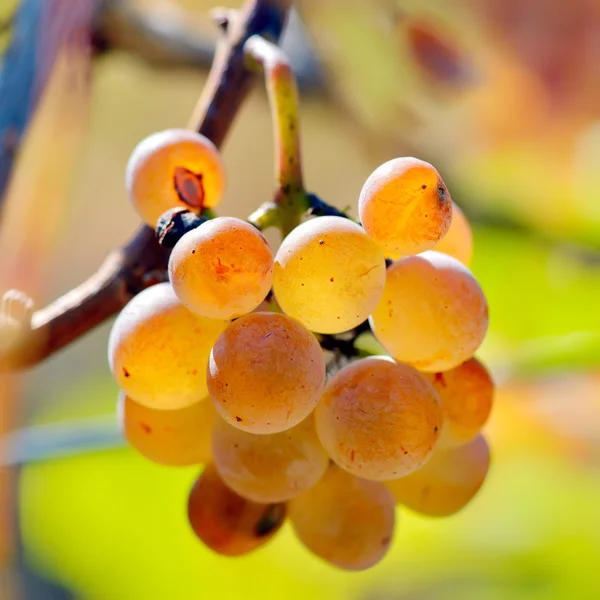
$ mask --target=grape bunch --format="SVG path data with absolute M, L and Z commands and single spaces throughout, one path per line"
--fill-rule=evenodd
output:
M 488 310 L 484 294 L 467 266 L 473 252 L 470 228 L 433 165 L 413 158 L 398 158 L 381 165 L 367 180 L 357 201 L 360 224 L 344 216 L 307 216 L 273 251 L 257 227 L 238 218 L 213 216 L 225 186 L 225 172 L 218 150 L 207 138 L 189 131 L 171 130 L 151 135 L 133 151 L 125 179 L 134 206 L 148 226 L 167 228 L 172 243 L 167 281 L 153 285 L 135 296 L 117 317 L 109 337 L 109 366 L 122 391 L 118 401 L 118 422 L 128 442 L 148 459 L 166 465 L 205 465 L 188 497 L 188 518 L 194 533 L 212 550 L 230 557 L 245 554 L 268 542 L 288 518 L 300 541 L 320 558 L 342 569 L 361 570 L 376 564 L 386 553 L 393 539 L 397 504 L 426 515 L 448 516 L 463 508 L 480 489 L 489 468 L 489 449 L 481 431 L 491 411 L 494 385 L 486 368 L 474 355 L 487 333 Z M 367 324 L 387 355 L 357 356 L 329 375 L 323 339 L 348 335 Z M 192 226 L 176 235 L 173 217 L 186 213 Z

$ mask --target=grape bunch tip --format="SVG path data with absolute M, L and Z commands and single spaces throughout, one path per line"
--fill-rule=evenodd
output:
M 170 238 L 169 282 L 155 284 L 133 298 L 114 322 L 108 345 L 109 366 L 121 390 L 117 411 L 120 429 L 132 447 L 151 461 L 171 466 L 205 465 L 188 496 L 188 515 L 191 528 L 204 545 L 225 556 L 242 556 L 268 543 L 288 518 L 300 542 L 317 556 L 342 570 L 366 570 L 382 560 L 393 542 L 398 505 L 428 516 L 448 516 L 464 508 L 484 483 L 490 463 L 489 447 L 481 432 L 492 410 L 494 385 L 486 366 L 474 356 L 487 333 L 488 309 L 484 293 L 468 267 L 473 250 L 469 221 L 453 201 L 437 169 L 416 158 L 396 158 L 378 167 L 368 178 L 357 200 L 361 225 L 343 216 L 306 217 L 274 250 L 256 227 L 236 217 L 199 217 L 219 204 L 225 185 L 225 170 L 218 149 L 206 138 L 194 132 L 174 129 L 153 134 L 135 148 L 127 168 L 126 183 L 131 200 L 142 220 Z M 326 337 L 345 335 L 367 324 L 388 354 L 354 358 L 327 378 L 327 353 L 319 343 Z

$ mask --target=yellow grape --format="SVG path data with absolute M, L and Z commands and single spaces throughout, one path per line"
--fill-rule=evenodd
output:
M 242 496 L 257 502 L 282 502 L 296 496 L 316 483 L 324 474 L 329 464 L 329 458 L 322 447 L 316 433 L 313 416 L 310 416 L 294 427 L 275 434 L 259 435 L 248 433 L 232 426 L 220 419 L 216 423 L 213 435 L 213 451 L 215 465 L 226 484 Z
M 221 479 L 214 465 L 209 463 L 194 485 L 188 499 L 188 519 L 195 534 L 207 547 L 220 554 L 227 556 L 238 556 L 246 554 L 262 546 L 270 540 L 284 522 L 286 514 L 286 504 L 259 504 L 243 498 L 227 487 Z
M 470 225 L 466 217 L 463 212 L 457 204 L 453 202 L 452 219 L 450 227 L 446 235 L 434 246 L 433 250 L 452 256 L 468 267 L 471 261 L 473 250 L 473 237 Z M 385 255 L 394 260 L 398 260 L 403 255 L 387 252 Z
M 175 410 L 158 410 L 139 404 L 121 392 L 118 402 L 118 421 L 125 438 L 135 449 L 148 459 L 161 464 L 176 466 L 199 464 L 208 462 L 212 456 L 212 430 L 217 416 L 212 402 L 207 398 L 184 408 Z
M 325 362 L 323 353 L 316 337 L 297 321 L 283 314 L 262 312 L 245 315 L 233 322 L 216 341 L 210 356 L 207 375 L 208 389 L 218 411 L 225 420 L 243 430 L 253 433 L 268 434 L 289 429 L 307 417 L 312 411 L 317 403 L 323 388 L 325 377 Z
M 285 313 L 297 319 L 312 331 L 323 333 L 338 333 L 352 329 L 364 321 L 375 307 L 381 295 L 385 281 L 385 260 L 382 252 L 357 224 L 342 217 L 317 217 L 301 224 L 286 237 L 276 254 L 273 284 L 274 293 L 281 308 Z
M 359 216 L 366 233 L 387 253 L 398 255 L 410 255 L 419 253 L 432 248 L 444 237 L 450 226 L 452 215 L 452 201 L 446 186 L 438 172 L 431 164 L 412 157 L 403 157 L 391 160 L 378 167 L 366 180 L 359 197 Z
M 452 515 L 462 509 L 474 497 L 481 487 L 488 472 L 490 461 L 489 447 L 484 437 L 480 435 L 465 445 L 438 451 L 426 465 L 414 473 L 402 478 L 385 482 L 397 501 L 415 511 L 426 515 L 439 517 Z
M 387 270 L 386 286 L 382 298 L 370 318 L 372 330 L 378 340 L 395 359 L 408 363 L 423 371 L 431 372 L 448 370 L 460 364 L 472 356 L 484 340 L 488 325 L 488 307 L 483 291 L 469 270 L 457 260 L 447 255 L 432 250 L 416 256 L 407 256 L 392 264 Z
M 431 457 L 439 437 L 443 418 L 438 396 L 435 390 L 422 374 L 408 365 L 397 363 L 385 357 L 371 357 L 354 362 L 338 371 L 328 382 L 315 412 L 315 417 L 318 435 L 329 456 L 341 467 L 354 475 L 368 479 L 383 480 L 405 475 L 419 468 Z
M 140 142 L 133 151 L 128 163 L 126 173 L 126 187 L 136 210 L 141 217 L 153 229 L 162 213 L 174 207 L 182 207 L 199 211 L 203 208 L 212 208 L 220 202 L 225 185 L 225 172 L 219 151 L 209 139 L 194 131 L 179 129 L 169 129 L 151 135 Z
M 494 392 L 494 384 L 490 374 L 484 365 L 475 357 L 449 371 L 425 374 L 436 390 L 440 398 L 445 418 L 441 438 L 441 445 L 450 446 L 463 444 L 474 438 L 480 431 L 488 419 L 492 408 Z
M 470 266 L 473 250 L 473 236 L 470 224 L 463 212 L 457 204 L 453 202 L 452 221 L 449 230 L 442 240 L 435 245 L 433 250 L 444 253 L 454 257 L 466 266 Z
M 381 560 L 388 551 L 393 536 L 395 521 L 394 498 L 382 482 L 370 481 L 358 478 L 333 465 L 314 487 L 288 502 L 288 512 L 291 523 L 300 541 L 313 553 L 339 568 L 356 571 L 367 569 Z
M 231 217 L 220 217 L 206 222 L 183 236 L 174 247 L 169 260 L 169 277 L 176 295 L 187 308 L 202 316 L 215 319 L 232 319 L 250 312 L 260 304 L 270 291 L 273 273 L 273 254 L 266 240 L 255 227 L 239 219 Z
M 110 368 L 121 389 L 139 403 L 155 409 L 179 409 L 195 403 L 207 396 L 206 371 L 210 351 L 218 337 L 228 324 L 226 321 L 209 319 L 195 315 L 182 305 L 175 295 L 170 284 L 160 283 L 144 290 L 130 301 L 121 312 L 115 321 L 109 337 L 108 352 Z

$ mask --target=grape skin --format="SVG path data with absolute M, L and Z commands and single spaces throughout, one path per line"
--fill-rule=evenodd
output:
M 288 505 L 289 518 L 300 541 L 312 552 L 331 564 L 343 569 L 354 571 L 367 569 L 381 560 L 389 549 L 393 535 L 395 523 L 394 499 L 383 483 L 360 479 L 332 465 L 322 479 L 312 488 L 290 501 Z
M 202 318 L 188 311 L 179 301 L 168 283 L 160 283 L 144 290 L 132 299 L 116 318 L 109 337 L 108 350 L 109 365 L 119 387 L 139 403 L 155 409 L 179 409 L 198 402 L 208 395 L 206 380 L 206 370 L 211 347 L 227 325 L 227 321 Z
M 370 317 L 370 322 L 374 335 L 387 351 L 397 360 L 411 364 L 422 371 L 433 372 L 444 371 L 454 368 L 472 356 L 484 340 L 488 325 L 488 306 L 482 290 L 470 271 L 459 261 L 447 255 L 432 250 L 416 256 L 406 256 L 388 267 L 386 284 L 382 298 Z
M 453 202 L 452 219 L 449 229 L 445 236 L 434 246 L 433 250 L 452 256 L 468 267 L 471 262 L 473 251 L 473 236 L 470 224 L 463 212 L 457 204 Z
M 359 218 L 366 232 L 386 253 L 402 256 L 416 254 L 433 248 L 444 236 L 450 227 L 452 216 L 452 201 L 446 186 L 436 169 L 430 163 L 411 157 L 401 157 L 389 161 L 381 165 L 367 178 L 359 197 Z
M 436 391 L 423 375 L 408 365 L 395 362 L 386 357 L 370 357 L 350 364 L 339 371 L 329 380 L 315 412 L 315 417 L 318 435 L 329 456 L 341 467 L 354 475 L 368 479 L 381 480 L 389 479 L 410 473 L 422 466 L 432 455 L 437 443 L 443 423 L 442 411 Z
M 329 459 L 321 445 L 316 433 L 313 418 L 309 417 L 294 427 L 283 432 L 268 435 L 257 435 L 245 432 L 228 424 L 220 418 L 216 424 L 213 436 L 213 452 L 215 465 L 226 484 L 240 495 L 256 502 L 280 502 L 289 500 L 314 485 L 324 474 L 329 464 Z
M 209 463 L 191 489 L 188 501 L 188 518 L 195 535 L 210 549 L 224 556 L 239 556 L 244 555 L 266 544 L 282 526 L 287 512 L 285 504 L 258 504 L 245 499 L 228 488 L 220 478 L 214 465 Z
M 467 444 L 452 448 L 440 449 L 426 465 L 411 475 L 386 482 L 396 501 L 421 514 L 438 517 L 450 516 L 465 507 L 479 491 L 487 475 L 490 463 L 489 447 L 484 437 L 479 435 Z
M 349 330 L 364 322 L 379 300 L 385 283 L 385 260 L 382 252 L 357 224 L 342 217 L 318 217 L 302 223 L 286 237 L 276 254 L 273 284 L 274 293 L 281 308 L 285 313 L 297 319 L 313 332 L 334 334 Z
M 177 296 L 188 309 L 202 316 L 215 319 L 232 319 L 250 312 L 261 303 L 270 291 L 273 274 L 273 254 L 266 240 L 256 228 L 240 219 L 229 217 L 220 217 L 206 222 L 183 236 L 174 247 L 169 260 L 169 278 Z
M 216 342 L 211 352 L 207 373 L 208 389 L 219 414 L 232 425 L 248 432 L 262 434 L 275 433 L 289 429 L 307 417 L 318 402 L 325 381 L 325 360 L 320 346 L 314 335 L 294 319 L 280 313 L 255 312 L 237 319 L 226 329 Z
M 212 457 L 212 431 L 217 415 L 211 401 L 207 398 L 179 410 L 157 410 L 137 403 L 121 391 L 119 396 L 117 410 L 119 427 L 127 440 L 139 453 L 156 463 L 172 466 L 182 466 L 208 463 Z
M 155 228 L 158 218 L 166 211 L 175 207 L 180 207 L 197 210 L 214 207 L 220 202 L 225 186 L 225 170 L 218 150 L 210 140 L 197 132 L 181 129 L 170 129 L 152 134 L 140 142 L 132 152 L 126 170 L 126 187 L 134 207 L 140 216 L 150 227 Z M 186 189 L 185 176 L 191 179 L 190 190 Z M 195 191 L 202 191 L 199 196 L 195 198 Z M 181 193 L 189 202 L 184 202 L 181 198 Z M 178 173 L 185 173 L 180 180 Z M 197 205 L 190 205 L 191 201 L 197 202 Z
M 440 444 L 444 446 L 453 446 L 463 444 L 473 439 L 480 431 L 487 421 L 492 410 L 494 391 L 494 384 L 490 374 L 484 365 L 477 358 L 473 358 L 448 371 L 424 374 L 437 391 L 444 411 L 445 419 Z
M 433 248 L 433 250 L 452 256 L 468 267 L 471 262 L 473 251 L 473 236 L 470 224 L 463 212 L 457 204 L 453 201 L 452 206 L 452 220 L 447 233 Z M 387 252 L 386 255 L 393 260 L 398 260 L 403 255 Z

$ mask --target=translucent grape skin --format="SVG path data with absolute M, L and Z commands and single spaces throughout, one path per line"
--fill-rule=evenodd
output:
M 453 202 L 452 219 L 449 229 L 445 236 L 434 246 L 433 250 L 452 256 L 468 267 L 471 262 L 473 251 L 473 236 L 470 224 L 463 212 L 457 204 Z M 386 256 L 393 260 L 398 260 L 403 255 L 387 252 Z
M 423 375 L 408 365 L 394 362 L 387 357 L 371 357 L 354 362 L 338 371 L 328 382 L 315 412 L 315 418 L 318 435 L 330 458 L 342 468 L 355 475 L 366 479 L 385 480 L 408 474 L 421 467 L 432 456 L 440 435 L 443 421 L 442 411 L 436 391 Z
M 117 412 L 119 425 L 127 441 L 141 454 L 156 463 L 172 466 L 184 466 L 198 464 L 205 464 L 212 459 L 212 431 L 217 415 L 212 402 L 207 398 L 184 408 L 176 410 L 157 410 L 137 403 L 121 391 L 119 396 Z
M 256 502 L 280 502 L 287 501 L 313 486 L 323 476 L 329 464 L 329 458 L 322 447 L 315 431 L 314 420 L 312 415 L 294 427 L 283 432 L 267 435 L 257 435 L 245 432 L 228 424 L 221 419 L 216 422 L 213 437 L 213 452 L 215 464 L 224 482 L 240 495 Z
M 239 219 L 231 217 L 219 217 L 206 222 L 183 236 L 174 247 L 169 260 L 169 277 L 176 295 L 187 308 L 199 315 L 215 319 L 232 319 L 253 311 L 264 299 L 270 291 L 273 274 L 273 254 L 266 240 L 255 227 Z
M 487 421 L 492 409 L 494 393 L 494 384 L 490 374 L 484 365 L 477 358 L 473 358 L 448 371 L 435 373 L 426 373 L 425 375 L 438 392 L 444 413 L 444 425 L 440 441 L 440 446 L 454 446 L 466 443 L 475 438 Z
M 385 260 L 382 252 L 357 224 L 342 217 L 318 217 L 302 223 L 287 236 L 276 253 L 273 286 L 274 292 L 281 309 L 287 314 L 297 319 L 312 331 L 332 334 L 349 330 L 364 322 L 375 307 L 382 293 L 385 280 Z
M 213 208 L 220 202 L 225 186 L 225 170 L 218 150 L 210 140 L 202 135 L 191 130 L 177 129 L 169 129 L 151 135 L 140 142 L 132 152 L 126 170 L 126 187 L 135 209 L 148 226 L 155 228 L 158 218 L 167 210 L 176 207 L 182 207 L 199 212 L 203 208 Z
M 366 180 L 359 197 L 359 218 L 366 232 L 386 253 L 403 256 L 421 253 L 434 247 L 444 236 L 450 227 L 452 216 L 452 201 L 446 186 L 436 169 L 430 163 L 411 157 L 401 157 L 389 161 L 379 166 Z
M 289 518 L 300 541 L 312 552 L 326 561 L 342 569 L 354 571 L 364 570 L 374 565 L 384 557 L 390 547 L 395 525 L 394 499 L 383 483 L 358 478 L 332 465 L 321 480 L 312 488 L 290 501 L 288 505 Z
M 280 528 L 286 518 L 286 504 L 260 504 L 244 499 L 227 487 L 220 478 L 214 464 L 208 464 L 193 486 L 188 501 L 188 519 L 195 534 L 206 546 L 219 554 L 232 557 L 244 555 L 266 544 Z
M 429 251 L 417 256 L 407 256 L 392 264 L 387 270 L 386 284 L 382 298 L 370 317 L 370 323 L 374 334 L 383 347 L 397 360 L 411 364 L 422 371 L 433 372 L 445 371 L 454 368 L 472 356 L 484 340 L 488 325 L 488 306 L 482 290 L 470 271 L 461 263 L 452 257 L 435 251 Z
M 133 298 L 120 313 L 114 323 L 109 337 L 108 354 L 110 368 L 120 388 L 138 403 L 157 409 L 180 409 L 200 401 L 208 395 L 206 380 L 206 369 L 211 348 L 228 323 L 228 321 L 208 319 L 195 315 L 182 305 L 175 295 L 170 284 L 160 283 L 146 289 Z
M 275 433 L 289 429 L 307 417 L 318 402 L 325 381 L 325 361 L 323 353 L 315 336 L 294 319 L 280 313 L 255 312 L 237 319 L 226 329 L 216 342 L 211 353 L 207 373 L 208 389 L 219 414 L 232 425 L 247 432 L 260 434 Z
M 471 262 L 473 251 L 473 236 L 470 224 L 463 212 L 457 204 L 453 202 L 452 219 L 449 229 L 445 236 L 434 246 L 433 250 L 452 256 L 468 267 Z
M 440 449 L 426 465 L 411 475 L 386 482 L 388 488 L 399 503 L 421 514 L 436 517 L 445 517 L 456 513 L 467 505 L 480 489 L 487 475 L 490 462 L 489 446 L 483 436 L 479 435 L 467 444 L 452 448 Z

